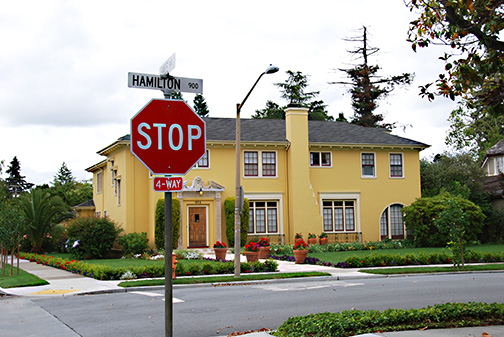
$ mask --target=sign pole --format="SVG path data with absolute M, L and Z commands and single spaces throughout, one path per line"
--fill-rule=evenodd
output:
M 173 243 L 172 236 L 173 238 L 172 229 L 172 192 L 165 192 L 164 195 L 165 198 L 164 203 L 165 229 L 165 300 L 165 337 L 173 337 L 173 298 L 172 261 Z

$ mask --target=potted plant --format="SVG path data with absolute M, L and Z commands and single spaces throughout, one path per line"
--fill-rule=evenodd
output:
M 225 243 L 223 242 L 217 241 L 213 246 L 215 254 L 215 258 L 224 261 L 226 258 L 227 249 L 228 249 Z
M 308 253 L 309 245 L 303 241 L 301 241 L 294 244 L 293 250 L 295 258 L 295 263 L 297 264 L 301 264 L 305 262 Z
M 308 236 L 308 244 L 316 244 L 317 242 L 316 235 L 311 233 L 309 233 Z
M 302 234 L 298 233 L 296 233 L 295 236 L 295 243 L 298 242 L 304 241 L 303 238 Z
M 266 259 L 269 257 L 270 247 L 269 239 L 261 237 L 260 241 L 258 243 L 259 247 L 260 245 L 259 259 Z
M 244 246 L 244 252 L 243 252 L 246 257 L 248 262 L 254 262 L 258 261 L 259 257 L 260 246 L 257 243 L 251 242 L 250 243 Z
M 328 242 L 327 233 L 323 232 L 319 237 L 319 244 L 322 245 L 326 245 Z

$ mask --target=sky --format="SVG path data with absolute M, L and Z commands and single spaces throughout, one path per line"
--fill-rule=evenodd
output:
M 3 172 L 16 155 L 27 181 L 37 184 L 51 183 L 63 161 L 79 181 L 93 177 L 85 169 L 105 159 L 96 153 L 130 131 L 130 119 L 153 98 L 163 98 L 162 91 L 128 88 L 128 72 L 158 74 L 160 66 L 175 52 L 175 67 L 170 74 L 179 77 L 203 79 L 203 94 L 210 110 L 210 117 L 235 117 L 237 103 L 241 102 L 261 73 L 271 64 L 278 66 L 281 71 L 263 77 L 241 110 L 242 118 L 249 118 L 269 100 L 285 105 L 275 84 L 286 80 L 286 70 L 300 71 L 309 77 L 308 91 L 320 91 L 318 98 L 324 101 L 330 114 L 336 118 L 342 112 L 348 120 L 353 115 L 348 87 L 328 83 L 347 79 L 340 68 L 351 68 L 360 61 L 347 52 L 361 46 L 346 39 L 362 36 L 362 25 L 368 27 L 368 43 L 381 51 L 370 58 L 369 63 L 379 65 L 381 76 L 415 73 L 415 79 L 409 87 L 397 89 L 380 104 L 376 112 L 385 115 L 385 122 L 398 122 L 393 134 L 432 145 L 421 153 L 422 158 L 428 158 L 447 149 L 443 142 L 450 124 L 446 120 L 456 104 L 442 97 L 430 102 L 419 96 L 419 86 L 434 81 L 445 65 L 437 58 L 443 54 L 442 47 L 432 47 L 414 52 L 407 40 L 409 23 L 417 17 L 407 9 L 402 0 L 318 0 L 310 2 L 293 0 L 251 1 L 108 1 L 29 0 L 5 2 L 0 13 L 0 160 L 4 160 Z M 194 94 L 183 94 L 184 99 L 192 106 Z

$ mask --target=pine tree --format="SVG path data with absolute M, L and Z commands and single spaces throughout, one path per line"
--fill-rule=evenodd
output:
M 69 185 L 67 184 L 73 185 L 76 183 L 75 178 L 72 173 L 70 169 L 69 170 L 65 162 L 63 162 L 62 165 L 54 177 L 53 183 L 55 186 L 60 185 Z
M 34 184 L 30 183 L 25 180 L 25 176 L 21 176 L 21 170 L 20 163 L 16 157 L 16 155 L 10 163 L 8 169 L 7 167 L 6 173 L 10 175 L 5 179 L 5 182 L 9 191 L 12 196 L 18 196 L 22 192 L 31 188 Z
M 352 101 L 352 107 L 354 111 L 354 115 L 351 120 L 351 123 L 367 127 L 380 127 L 388 129 L 392 129 L 395 123 L 389 124 L 383 122 L 384 118 L 382 114 L 376 114 L 374 113 L 378 105 L 378 100 L 382 99 L 389 95 L 397 85 L 402 85 L 411 84 L 413 78 L 412 74 L 406 73 L 396 76 L 384 77 L 376 76 L 380 67 L 376 65 L 369 65 L 368 61 L 368 57 L 378 52 L 380 49 L 368 46 L 367 29 L 364 25 L 362 39 L 358 38 L 349 39 L 346 41 L 357 42 L 362 42 L 363 46 L 352 51 L 349 53 L 358 55 L 363 59 L 362 63 L 350 69 L 339 69 L 347 74 L 352 82 L 330 82 L 330 84 L 342 84 L 351 86 L 350 90 Z
M 208 107 L 204 97 L 201 94 L 197 94 L 194 99 L 193 103 L 195 103 L 193 107 L 195 112 L 201 117 L 208 117 L 209 113 Z

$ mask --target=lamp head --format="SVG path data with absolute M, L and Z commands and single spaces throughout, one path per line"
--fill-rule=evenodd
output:
M 270 74 L 275 73 L 279 71 L 279 68 L 270 64 L 270 66 L 266 69 L 265 74 Z

